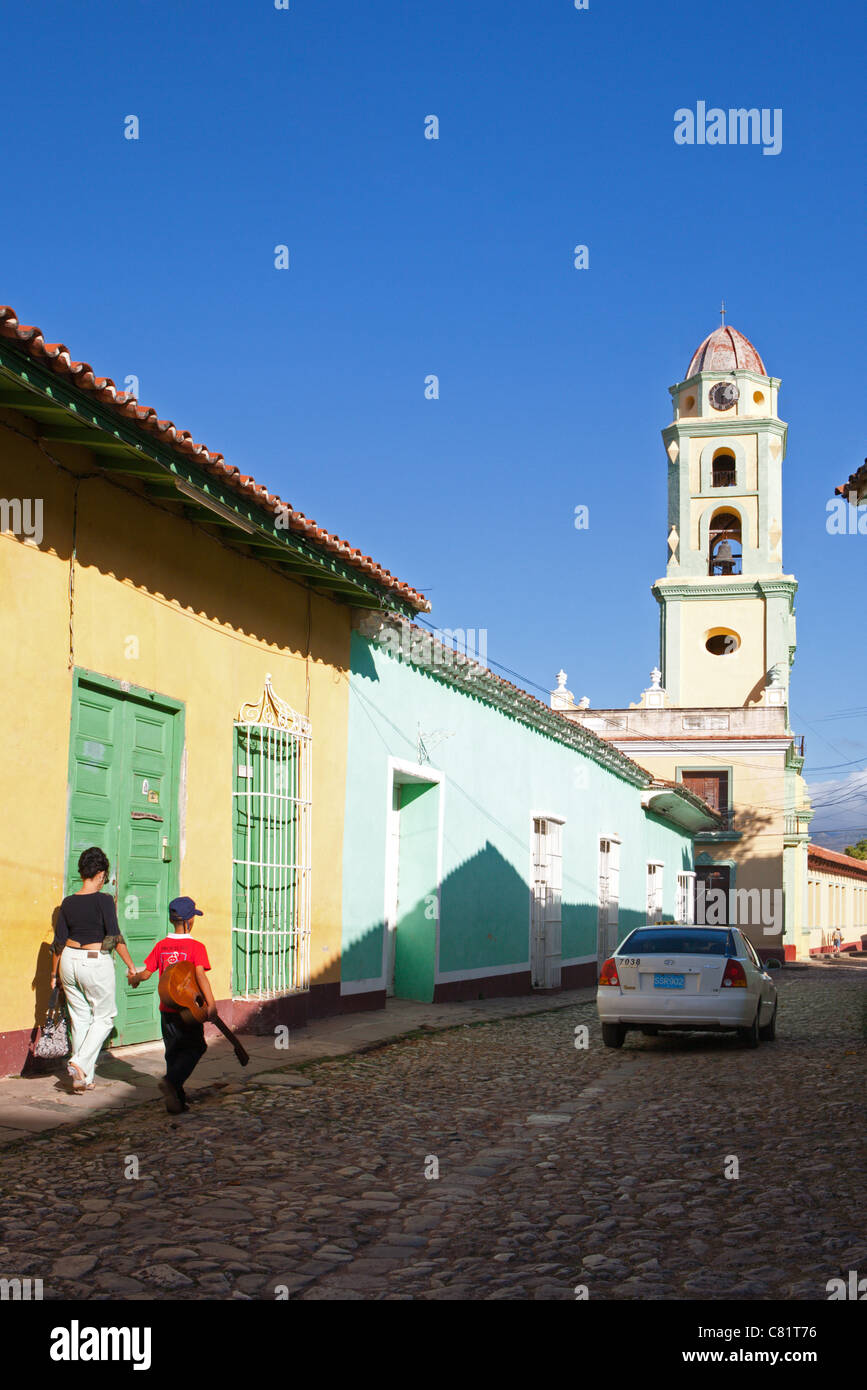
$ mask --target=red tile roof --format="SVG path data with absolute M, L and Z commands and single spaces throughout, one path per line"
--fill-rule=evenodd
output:
M 831 872 L 835 869 L 850 876 L 863 877 L 867 882 L 867 860 L 863 860 L 830 850 L 811 842 L 808 846 L 808 863 L 817 869 Z
M 223 456 L 194 441 L 189 432 L 177 428 L 171 420 L 161 420 L 153 408 L 140 405 L 132 394 L 118 389 L 111 378 L 96 376 L 89 364 L 74 360 L 65 344 L 46 342 L 40 328 L 21 324 L 11 306 L 0 306 L 0 336 L 12 340 L 30 356 L 116 412 L 216 478 L 226 487 L 270 513 L 281 513 L 285 519 L 282 524 L 314 545 L 340 558 L 345 565 L 359 571 L 418 611 L 430 611 L 430 604 L 426 598 L 347 542 L 325 530 L 233 465 L 226 463 Z
M 850 475 L 846 483 L 842 484 L 835 489 L 836 494 L 842 495 L 848 498 L 848 494 L 853 491 L 857 494 L 863 491 L 867 486 L 867 459 L 865 459 L 864 464 L 858 469 Z
M 744 734 L 719 731 L 708 731 L 698 734 L 675 733 L 663 734 L 625 734 L 616 729 L 606 729 L 598 731 L 601 736 L 614 742 L 687 742 L 691 741 L 702 742 L 715 740 L 723 742 L 759 740 L 763 741 L 792 742 L 795 736 L 791 733 L 780 734 L 772 732 L 763 732 Z

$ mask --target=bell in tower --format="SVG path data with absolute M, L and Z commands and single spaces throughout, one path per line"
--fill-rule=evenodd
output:
M 741 530 L 738 515 L 724 511 L 712 519 L 710 531 L 709 575 L 731 575 L 741 573 L 742 552 L 741 547 Z M 732 548 L 733 541 L 737 549 L 737 554 Z

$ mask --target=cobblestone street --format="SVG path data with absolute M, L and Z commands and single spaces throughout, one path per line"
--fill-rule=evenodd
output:
M 0 1179 L 4 1194 L 0 1274 L 43 1278 L 45 1299 L 88 1298 L 225 1299 L 574 1299 L 581 1284 L 591 1299 L 825 1299 L 827 1280 L 867 1266 L 862 1189 L 865 982 L 863 967 L 817 967 L 777 975 L 780 1003 L 777 1040 L 750 1052 L 726 1034 L 647 1038 L 632 1032 L 620 1052 L 603 1048 L 594 1004 L 405 1038 L 365 1053 L 245 1078 L 203 1096 L 187 1115 L 171 1119 L 158 1101 L 22 1141 L 0 1154 Z M 589 1025 L 589 1048 L 575 1049 L 574 1028 Z M 738 1179 L 724 1176 L 729 1155 L 739 1161 Z

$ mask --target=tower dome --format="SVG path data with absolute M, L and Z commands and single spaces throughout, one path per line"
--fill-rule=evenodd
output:
M 753 345 L 745 336 L 729 325 L 722 325 L 707 336 L 694 353 L 687 370 L 685 381 L 700 372 L 747 370 L 766 376 L 767 372 L 759 354 Z

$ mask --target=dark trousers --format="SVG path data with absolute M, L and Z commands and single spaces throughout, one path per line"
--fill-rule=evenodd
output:
M 185 1022 L 178 1013 L 160 1012 L 161 1026 L 165 1047 L 167 1080 L 178 1092 L 180 1098 L 184 1100 L 184 1084 L 207 1049 L 202 1022 Z

